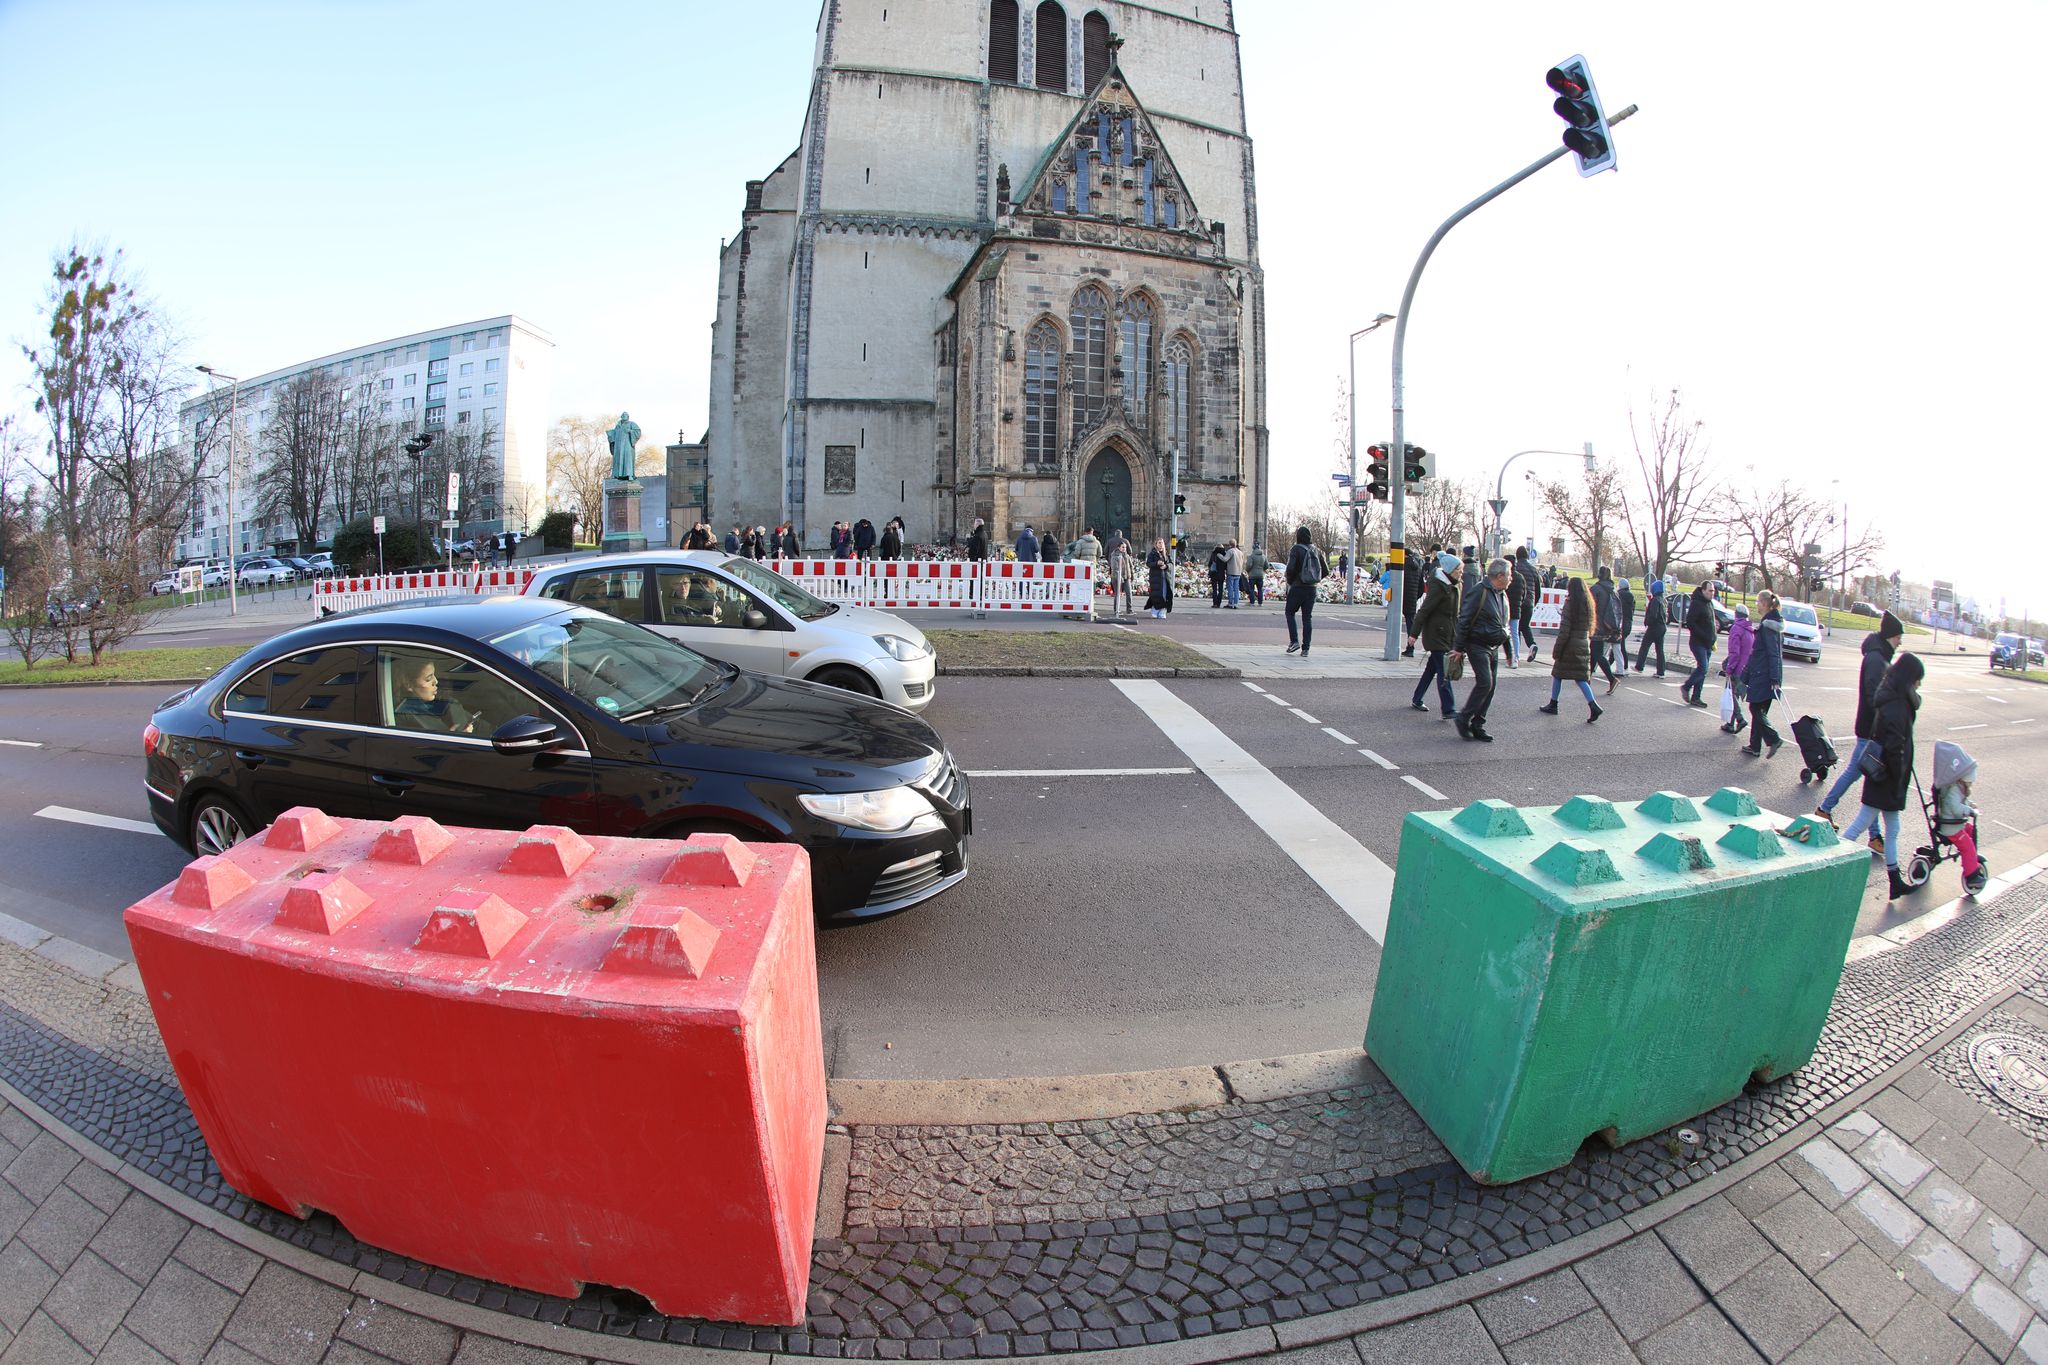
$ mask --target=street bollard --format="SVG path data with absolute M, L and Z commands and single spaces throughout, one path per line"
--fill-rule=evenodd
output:
M 1540 809 L 1484 800 L 1457 812 L 1411 812 L 1404 823 L 1390 915 L 1366 1037 L 1366 1050 L 1476 1181 L 1514 1182 L 1566 1164 L 1589 1135 L 1618 1144 L 1661 1130 L 1736 1097 L 1748 1081 L 1785 1075 L 1811 1058 L 1841 973 L 1868 875 L 1868 854 L 1817 820 L 1770 815 L 1741 789 L 1724 788 L 1702 802 L 1661 791 L 1629 809 L 1589 795 Z
M 299 1217 L 322 1209 L 368 1243 L 454 1271 L 567 1298 L 591 1284 L 636 1290 L 663 1312 L 754 1323 L 798 1324 L 804 1309 L 824 1137 L 825 1097 L 808 856 L 803 849 L 701 834 L 687 841 L 590 838 L 550 825 L 519 833 L 446 828 L 419 816 L 386 823 L 335 819 L 302 806 L 219 857 L 203 857 L 125 914 L 137 964 L 178 1079 L 225 1180 L 240 1192 Z

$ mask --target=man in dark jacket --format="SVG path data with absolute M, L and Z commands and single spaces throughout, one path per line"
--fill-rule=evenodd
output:
M 1328 573 L 1328 560 L 1313 543 L 1309 527 L 1299 526 L 1283 573 L 1287 588 L 1284 612 L 1290 640 L 1286 653 L 1307 657 L 1312 637 L 1312 616 L 1320 582 Z M 1296 616 L 1300 617 L 1298 633 Z
M 1665 641 L 1668 625 L 1663 582 L 1653 577 L 1647 580 L 1648 598 L 1644 618 L 1644 633 L 1637 652 L 1635 668 L 1638 673 L 1645 671 L 1646 659 L 1653 645 L 1657 656 L 1656 676 L 1662 678 L 1666 673 Z
M 1040 542 L 1040 561 L 1046 563 L 1060 562 L 1062 555 L 1062 547 L 1058 534 L 1050 526 Z
M 967 556 L 970 561 L 986 561 L 989 556 L 989 540 L 984 519 L 976 518 L 973 523 L 967 543 Z
M 1595 610 L 1592 646 L 1596 653 L 1603 651 L 1614 654 L 1618 643 L 1623 641 L 1619 601 L 1613 584 L 1611 567 L 1600 566 L 1591 594 Z M 1617 680 L 1610 669 L 1607 692 L 1611 694 L 1615 688 Z M 1620 651 L 1624 668 L 1626 663 L 1626 651 L 1624 646 Z
M 853 544 L 855 557 L 864 560 L 872 558 L 876 540 L 876 533 L 871 521 L 866 518 L 860 518 L 853 527 Z
M 735 523 L 724 538 L 723 547 L 726 554 L 733 555 L 738 555 L 742 548 L 742 540 L 739 526 Z
M 1882 818 L 1890 899 L 1896 899 L 1911 889 L 1898 874 L 1900 812 L 1904 811 L 1912 785 L 1914 729 L 1925 665 L 1916 655 L 1902 654 L 1887 667 L 1874 698 L 1871 728 L 1881 756 L 1877 769 L 1865 777 L 1861 795 L 1862 808 L 1842 835 L 1853 843 Z
M 1226 580 L 1227 550 L 1225 546 L 1219 543 L 1212 550 L 1207 562 L 1207 571 L 1211 589 L 1212 609 L 1220 609 L 1223 604 Z
M 1630 580 L 1624 577 L 1616 587 L 1616 599 L 1620 617 L 1620 638 L 1624 642 L 1633 631 L 1637 605 Z M 1617 651 L 1610 648 L 1609 654 L 1619 653 L 1618 670 L 1626 673 L 1629 666 L 1625 644 Z
M 1689 647 L 1695 662 L 1693 668 L 1681 688 L 1681 696 L 1694 706 L 1706 707 L 1702 692 L 1712 654 L 1718 637 L 1718 626 L 1713 606 L 1717 585 L 1710 580 L 1697 586 L 1689 596 L 1685 619 Z
M 1015 558 L 1021 562 L 1036 562 L 1039 554 L 1039 541 L 1030 525 L 1026 524 L 1018 535 L 1014 544 Z
M 1461 738 L 1489 742 L 1493 737 L 1486 732 L 1485 722 L 1495 688 L 1497 663 L 1496 650 L 1503 646 L 1511 647 L 1509 606 L 1506 594 L 1513 574 L 1506 560 L 1497 558 L 1490 562 L 1484 583 L 1466 592 L 1454 641 L 1454 654 L 1463 655 L 1472 665 L 1474 687 L 1454 720 Z
M 1430 685 L 1434 680 L 1443 720 L 1453 719 L 1456 707 L 1455 695 L 1445 671 L 1446 659 L 1455 641 L 1459 611 L 1460 593 L 1458 580 L 1463 568 L 1455 556 L 1438 553 L 1432 561 L 1434 566 L 1431 581 L 1413 617 L 1413 633 L 1403 654 L 1411 656 L 1418 638 L 1426 652 L 1426 665 L 1411 699 L 1412 710 L 1428 711 L 1425 699 Z
M 1854 725 L 1855 746 L 1844 762 L 1840 773 L 1814 813 L 1833 826 L 1833 813 L 1851 783 L 1861 777 L 1865 755 L 1876 747 L 1874 732 L 1876 694 L 1886 669 L 1893 659 L 1903 632 L 1903 623 L 1889 610 L 1883 613 L 1878 630 L 1867 635 L 1862 643 Z
M 1522 642 L 1528 648 L 1528 661 L 1536 660 L 1539 652 L 1532 626 L 1532 617 L 1540 592 L 1540 579 L 1527 546 L 1518 546 L 1512 566 L 1514 620 Z
M 893 518 L 884 526 L 879 543 L 879 551 L 881 559 L 891 561 L 901 559 L 903 550 L 902 523 L 900 518 Z
M 1412 657 L 1416 632 L 1414 625 L 1414 615 L 1436 571 L 1441 548 L 1441 544 L 1432 544 L 1427 554 L 1419 557 L 1410 554 L 1405 568 L 1403 590 L 1404 630 L 1410 641 L 1403 651 L 1403 657 Z

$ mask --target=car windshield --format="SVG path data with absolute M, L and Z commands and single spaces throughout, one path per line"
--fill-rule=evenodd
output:
M 1811 626 L 1818 624 L 1817 618 L 1811 607 L 1795 604 L 1786 604 L 1781 608 L 1785 620 Z
M 692 650 L 638 626 L 593 612 L 575 611 L 492 638 L 490 643 L 605 713 L 628 721 L 658 711 L 686 706 L 727 675 L 727 669 Z
M 814 596 L 784 577 L 743 558 L 732 558 L 721 566 L 725 571 L 804 621 L 814 621 L 837 611 L 837 606 Z

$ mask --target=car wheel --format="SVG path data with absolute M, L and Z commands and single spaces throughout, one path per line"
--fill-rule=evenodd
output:
M 808 676 L 807 681 L 837 688 L 868 697 L 880 697 L 880 689 L 864 671 L 848 666 L 827 666 Z
M 209 795 L 201 798 L 194 808 L 190 820 L 190 846 L 197 856 L 218 855 L 249 837 L 253 825 L 237 805 L 219 796 Z

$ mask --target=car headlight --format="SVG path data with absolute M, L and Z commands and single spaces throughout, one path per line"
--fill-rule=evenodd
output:
M 884 652 L 901 662 L 914 662 L 925 657 L 928 651 L 925 647 L 903 637 L 895 635 L 876 635 L 874 639 Z
M 914 788 L 903 786 L 876 791 L 841 794 L 799 794 L 798 800 L 807 811 L 829 821 L 851 827 L 883 833 L 926 833 L 943 829 L 943 823 L 930 801 Z

